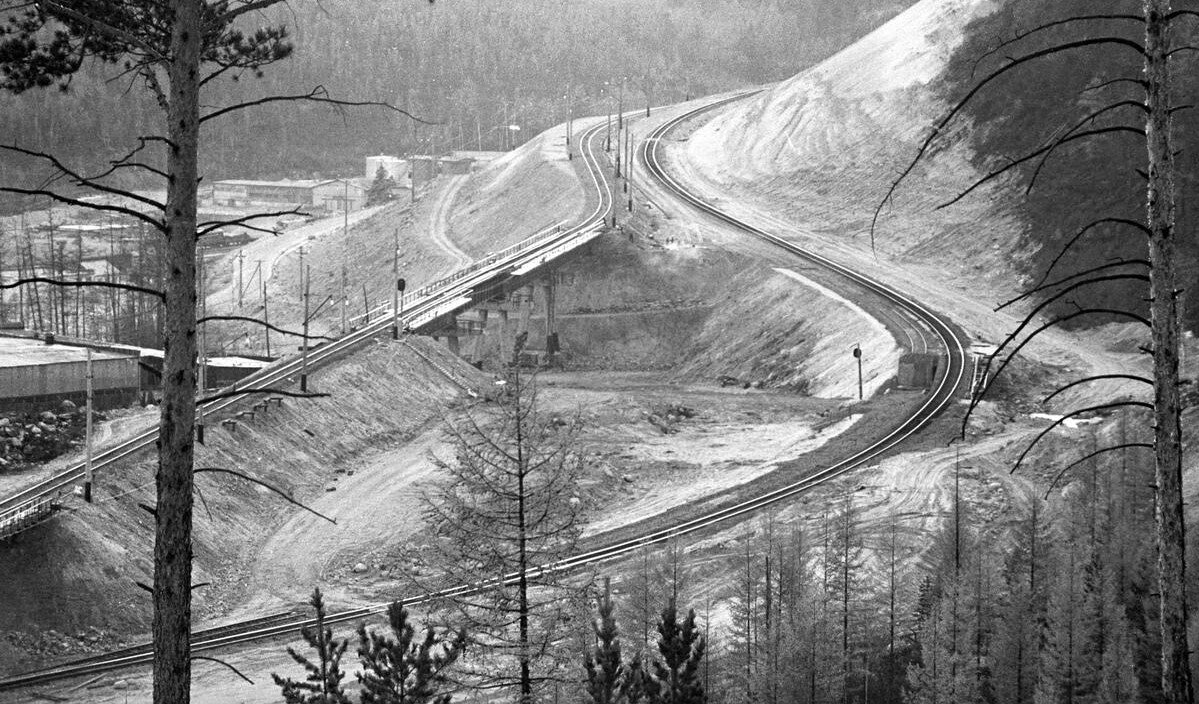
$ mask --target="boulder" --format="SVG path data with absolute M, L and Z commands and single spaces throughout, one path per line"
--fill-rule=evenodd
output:
M 368 569 L 367 565 L 362 562 L 358 562 L 353 566 L 352 571 L 357 574 L 365 573 Z

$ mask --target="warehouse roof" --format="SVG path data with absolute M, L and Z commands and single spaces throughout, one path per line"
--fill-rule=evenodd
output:
M 0 367 L 18 367 L 66 363 L 84 361 L 87 357 L 87 348 L 60 344 L 47 345 L 41 339 L 0 336 Z M 135 355 L 93 349 L 93 360 L 127 358 Z

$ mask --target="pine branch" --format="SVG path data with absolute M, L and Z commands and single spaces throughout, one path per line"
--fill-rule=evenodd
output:
M 84 25 L 113 40 L 140 49 L 156 61 L 165 62 L 167 58 L 161 52 L 138 36 L 112 26 L 99 18 L 84 14 L 66 6 L 54 0 L 40 0 L 38 4 L 42 5 L 53 14 L 67 18 Z

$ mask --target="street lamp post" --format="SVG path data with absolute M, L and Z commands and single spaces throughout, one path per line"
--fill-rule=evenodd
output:
M 862 351 L 859 343 L 855 343 L 852 349 L 853 355 L 857 362 L 859 397 L 860 402 L 864 398 L 863 385 L 862 356 Z

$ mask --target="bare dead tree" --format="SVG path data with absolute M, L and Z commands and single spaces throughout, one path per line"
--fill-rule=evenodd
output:
M 265 10 L 285 3 L 279 0 L 0 0 L 0 88 L 16 93 L 55 86 L 65 90 L 82 67 L 95 63 L 138 81 L 162 109 L 164 132 L 137 137 L 138 145 L 97 174 L 75 169 L 53 154 L 12 144 L 0 145 L 2 150 L 42 164 L 51 175 L 37 184 L 0 184 L 0 192 L 48 198 L 54 202 L 130 217 L 164 238 L 165 246 L 163 285 L 163 392 L 159 428 L 153 588 L 154 704 L 189 702 L 193 480 L 196 377 L 196 240 L 201 230 L 197 216 L 201 125 L 244 110 L 275 102 L 314 102 L 337 106 L 377 105 L 407 116 L 407 112 L 381 102 L 338 100 L 319 87 L 305 94 L 267 97 L 227 106 L 203 108 L 202 89 L 214 81 L 261 74 L 264 69 L 291 56 L 293 48 L 286 26 L 246 27 Z M 126 170 L 162 182 L 167 191 L 164 202 L 113 185 L 112 175 Z M 84 192 L 114 197 L 114 201 L 83 200 Z
M 448 419 L 445 427 L 455 457 L 436 460 L 448 478 L 426 501 L 426 513 L 436 537 L 430 553 L 433 568 L 444 573 L 446 584 L 486 583 L 480 592 L 451 597 L 447 606 L 458 613 L 457 622 L 464 623 L 472 635 L 474 655 L 464 683 L 474 687 L 513 689 L 522 704 L 535 701 L 535 690 L 545 683 L 558 680 L 553 645 L 565 637 L 573 609 L 567 606 L 584 591 L 555 572 L 541 568 L 572 553 L 580 533 L 578 480 L 582 462 L 577 445 L 580 419 L 547 414 L 537 407 L 535 388 L 516 373 L 498 402 Z
M 998 352 L 987 362 L 987 370 L 1000 359 L 988 383 L 971 402 L 963 428 L 972 411 L 1024 345 L 1046 329 L 1083 316 L 1108 315 L 1128 318 L 1146 325 L 1151 332 L 1152 380 L 1126 374 L 1127 379 L 1148 383 L 1153 389 L 1152 404 L 1128 399 L 1074 411 L 1067 416 L 1128 406 L 1146 407 L 1152 412 L 1155 467 L 1157 566 L 1160 603 L 1162 686 L 1166 702 L 1181 704 L 1193 701 L 1193 687 L 1188 662 L 1185 531 L 1183 510 L 1179 378 L 1180 322 L 1178 296 L 1176 213 L 1176 149 L 1172 132 L 1174 113 L 1186 107 L 1173 104 L 1171 58 L 1194 47 L 1175 43 L 1176 25 L 1199 18 L 1194 10 L 1172 10 L 1170 0 L 1140 0 L 1141 12 L 1079 15 L 1046 21 L 1001 43 L 975 64 L 1052 31 L 1083 30 L 1084 34 L 1012 55 L 976 82 L 934 127 L 878 205 L 871 228 L 871 245 L 882 211 L 915 167 L 946 134 L 949 126 L 978 95 L 1006 74 L 1031 67 L 1045 58 L 1094 50 L 1132 52 L 1140 63 L 1141 75 L 1122 75 L 1087 90 L 1129 85 L 1141 89 L 1140 97 L 1113 100 L 1066 127 L 1044 144 L 986 173 L 940 208 L 954 204 L 984 184 L 1035 162 L 1027 187 L 1031 191 L 1047 160 L 1068 144 L 1110 137 L 1134 137 L 1146 146 L 1146 167 L 1140 171 L 1147 193 L 1143 220 L 1103 216 L 1086 225 L 1068 241 L 1034 288 L 1001 308 L 1033 295 L 1045 297 L 1003 341 Z M 1105 224 L 1123 226 L 1145 237 L 1148 258 L 1116 261 L 1046 283 L 1060 259 L 1088 233 Z M 1126 310 L 1079 306 L 1069 297 L 1083 288 L 1110 284 L 1121 280 L 1147 285 L 1149 319 Z M 1067 302 L 1078 309 L 1033 328 L 1049 304 Z M 1038 435 L 1017 461 L 1018 465 L 1053 426 Z M 1087 455 L 1136 447 L 1143 443 L 1123 443 Z M 1069 387 L 1100 380 L 1109 374 L 1082 378 Z M 1120 115 L 1137 116 L 1136 123 L 1122 122 Z M 1099 27 L 1097 34 L 1085 34 L 1086 29 Z M 1139 40 L 1130 33 L 1137 30 L 1144 33 Z

